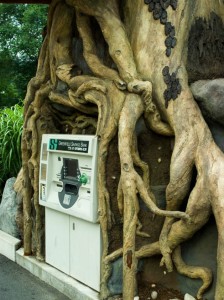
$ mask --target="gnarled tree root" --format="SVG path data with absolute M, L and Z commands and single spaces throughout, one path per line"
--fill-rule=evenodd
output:
M 178 247 L 174 250 L 173 255 L 173 261 L 176 267 L 177 271 L 181 274 L 186 276 L 190 278 L 199 278 L 202 280 L 203 284 L 200 288 L 197 293 L 197 299 L 202 299 L 203 295 L 206 290 L 210 285 L 212 281 L 212 274 L 211 270 L 207 268 L 194 266 L 190 266 L 184 263 L 181 256 L 181 249 L 182 248 Z
M 147 190 L 148 186 L 145 186 L 143 180 L 134 169 L 132 153 L 133 132 L 134 132 L 136 122 L 143 112 L 144 110 L 144 106 L 141 98 L 137 95 L 133 94 L 128 94 L 120 115 L 118 136 L 120 161 L 121 161 L 121 169 L 120 188 L 123 192 L 120 192 L 120 197 L 123 196 L 124 215 L 123 236 L 123 295 L 124 299 L 132 299 L 134 296 L 136 285 L 136 277 L 135 279 L 137 263 L 135 255 L 135 239 L 138 220 L 137 216 L 139 209 L 137 196 L 137 192 L 149 208 L 155 214 L 167 216 L 180 217 L 184 219 L 188 219 L 188 217 L 185 213 L 173 211 L 173 212 L 160 210 L 151 198 Z M 136 161 L 136 154 L 135 159 Z

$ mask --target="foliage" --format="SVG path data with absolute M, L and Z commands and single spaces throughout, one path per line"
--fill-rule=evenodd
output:
M 21 157 L 21 137 L 23 125 L 23 105 L 17 104 L 10 108 L 5 108 L 0 110 L 0 187 L 2 188 L 6 180 L 11 177 L 16 176 L 20 169 L 22 164 Z
M 10 106 L 18 102 L 18 100 L 24 99 L 27 83 L 35 74 L 39 49 L 43 38 L 42 35 L 43 29 L 46 24 L 47 12 L 48 6 L 44 5 L 12 4 L 0 4 L 0 85 L 0 106 Z

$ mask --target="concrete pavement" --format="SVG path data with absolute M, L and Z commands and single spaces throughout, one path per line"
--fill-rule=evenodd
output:
M 69 299 L 74 300 L 99 300 L 99 294 L 87 286 L 46 263 L 38 261 L 34 256 L 24 256 L 24 249 L 20 248 L 21 241 L 0 230 L 0 300 L 37 300 L 65 300 Z
M 3 300 L 64 300 L 69 300 L 69 298 L 44 282 L 14 262 L 2 255 L 0 255 L 0 299 Z

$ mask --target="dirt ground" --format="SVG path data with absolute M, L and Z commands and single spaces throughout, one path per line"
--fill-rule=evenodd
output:
M 169 300 L 173 299 L 184 300 L 184 296 L 179 291 L 172 289 L 168 289 L 162 285 L 150 283 L 148 284 L 142 284 L 139 288 L 139 299 L 142 300 L 148 300 L 153 299 L 152 295 L 157 293 L 157 297 L 155 298 L 154 299 L 159 300 Z
M 178 291 L 173 289 L 168 289 L 165 287 L 161 285 L 152 283 L 142 283 L 139 287 L 139 293 L 138 291 L 139 300 L 154 300 L 152 299 L 161 300 L 184 300 L 184 295 Z M 111 300 L 121 300 L 124 299 L 120 296 L 115 296 L 110 299 Z M 155 296 L 153 299 L 153 295 Z

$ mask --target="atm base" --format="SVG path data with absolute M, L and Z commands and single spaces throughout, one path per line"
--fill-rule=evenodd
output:
M 97 291 L 100 291 L 100 265 L 102 248 L 100 224 L 96 223 L 92 223 L 57 211 L 46 207 L 45 209 L 46 239 L 46 262 Z

